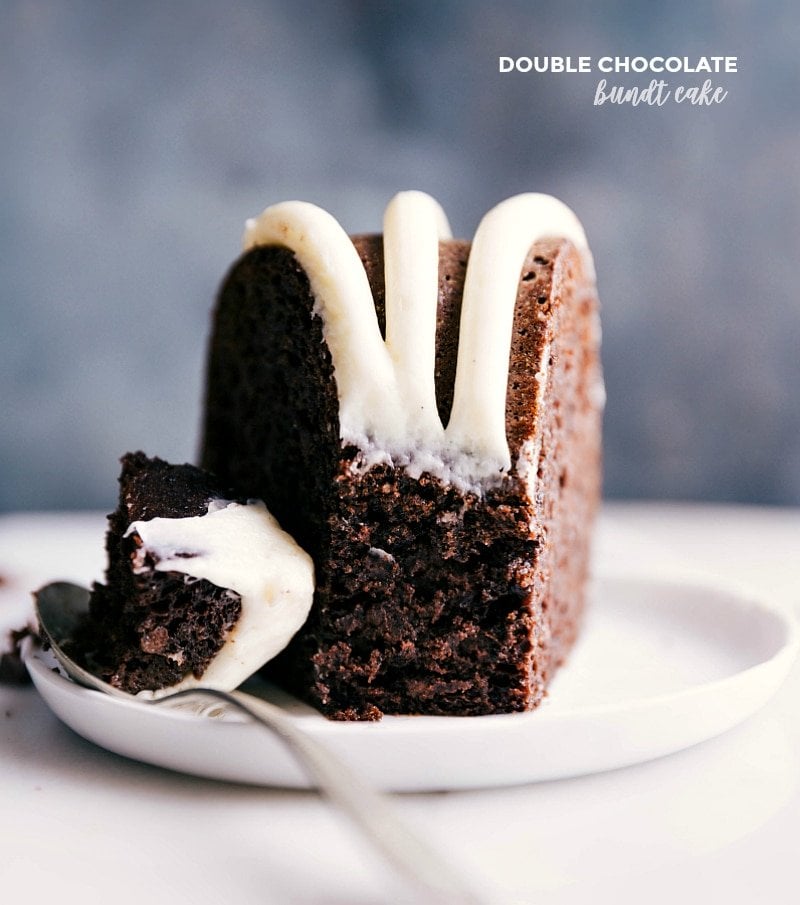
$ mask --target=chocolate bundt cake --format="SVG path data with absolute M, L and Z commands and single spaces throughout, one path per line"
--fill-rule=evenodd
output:
M 119 508 L 110 515 L 106 544 L 108 559 L 106 583 L 93 585 L 89 614 L 71 644 L 70 652 L 90 670 L 124 691 L 162 693 L 200 685 L 228 691 L 236 687 L 282 649 L 307 617 L 313 594 L 313 567 L 308 557 L 278 526 L 260 501 L 233 498 L 209 475 L 192 465 L 172 465 L 139 452 L 126 455 L 122 461 Z
M 209 356 L 202 464 L 243 497 L 258 496 L 313 560 L 317 584 L 309 619 L 268 669 L 271 676 L 336 719 L 376 719 L 383 713 L 484 714 L 534 709 L 576 637 L 584 604 L 590 537 L 600 490 L 600 426 L 603 394 L 599 358 L 600 331 L 592 261 L 581 226 L 568 208 L 548 195 L 521 195 L 487 213 L 471 244 L 451 239 L 443 212 L 429 196 L 409 191 L 398 195 L 387 208 L 383 236 L 347 236 L 330 214 L 297 201 L 269 208 L 247 227 L 244 253 L 227 276 L 218 297 Z

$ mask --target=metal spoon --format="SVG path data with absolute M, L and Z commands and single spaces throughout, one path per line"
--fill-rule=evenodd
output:
M 365 784 L 343 763 L 320 743 L 300 730 L 280 707 L 240 691 L 226 692 L 203 688 L 179 691 L 154 700 L 137 697 L 108 684 L 73 661 L 60 646 L 71 637 L 78 622 L 88 611 L 89 591 L 77 585 L 60 582 L 47 585 L 34 594 L 36 612 L 42 636 L 47 640 L 57 661 L 69 677 L 79 684 L 114 696 L 150 705 L 161 706 L 189 698 L 209 698 L 224 702 L 249 716 L 254 721 L 276 734 L 296 757 L 318 790 L 341 808 L 390 862 L 437 902 L 488 905 L 489 900 L 467 887 L 461 875 L 403 823 L 385 796 Z

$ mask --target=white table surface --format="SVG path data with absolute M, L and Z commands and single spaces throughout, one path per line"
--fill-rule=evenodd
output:
M 389 869 L 342 817 L 311 793 L 237 786 L 178 775 L 112 755 L 79 738 L 55 719 L 31 687 L 0 686 L 0 902 L 82 903 L 107 900 L 115 905 L 305 903 L 353 905 L 420 901 L 419 895 Z M 660 760 L 603 774 L 507 789 L 393 796 L 399 812 L 462 869 L 496 890 L 498 902 L 566 903 L 794 903 L 800 900 L 797 866 L 800 847 L 800 664 L 796 664 L 786 683 L 764 709 L 726 735 Z M 696 577 L 759 593 L 800 612 L 800 510 L 643 503 L 606 505 L 600 522 L 595 556 L 643 575 Z M 86 582 L 103 572 L 103 517 L 96 514 L 25 514 L 0 517 L 0 631 L 19 626 L 29 614 L 29 589 L 56 578 Z M 86 534 L 97 533 L 97 546 L 87 557 Z

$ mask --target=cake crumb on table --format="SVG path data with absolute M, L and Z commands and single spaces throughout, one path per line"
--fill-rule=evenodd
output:
M 35 633 L 27 626 L 21 629 L 10 631 L 8 635 L 9 649 L 0 653 L 0 684 L 15 685 L 23 685 L 30 684 L 31 680 L 21 656 L 21 643 L 27 637 L 35 637 Z M 10 717 L 10 711 L 6 711 L 6 717 Z

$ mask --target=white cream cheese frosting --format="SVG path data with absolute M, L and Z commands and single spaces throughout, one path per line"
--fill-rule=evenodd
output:
M 420 192 L 404 192 L 395 196 L 386 208 L 383 226 L 385 271 L 386 345 L 393 363 L 401 401 L 409 423 L 407 429 L 412 441 L 416 439 L 434 449 L 442 446 L 444 431 L 436 406 L 435 371 L 436 327 L 438 296 L 439 241 L 451 238 L 450 227 L 443 210 L 430 196 Z
M 502 478 L 512 466 L 505 430 L 505 406 L 514 309 L 522 267 L 533 243 L 545 238 L 568 238 L 582 255 L 587 279 L 594 280 L 593 262 L 583 228 L 572 210 L 552 196 L 534 193 L 518 195 L 499 204 L 483 217 L 473 240 L 465 280 L 453 405 L 449 422 L 445 427 L 437 415 L 434 370 L 438 284 L 438 242 L 451 236 L 446 217 L 436 201 L 422 192 L 401 192 L 388 205 L 383 223 L 386 301 L 386 341 L 381 336 L 366 272 L 348 235 L 330 214 L 311 204 L 295 201 L 274 205 L 246 224 L 244 248 L 271 243 L 289 248 L 306 270 L 332 359 L 339 401 L 340 439 L 361 449 L 365 468 L 379 461 L 405 467 L 414 477 L 426 471 L 447 482 L 478 492 Z
M 142 573 L 151 569 L 183 573 L 187 581 L 204 579 L 241 597 L 240 617 L 199 680 L 190 674 L 175 685 L 142 695 L 157 697 L 178 690 L 201 686 L 224 690 L 234 689 L 282 650 L 306 620 L 314 595 L 314 571 L 311 559 L 279 525 L 260 500 L 244 504 L 222 500 L 212 500 L 205 515 L 182 518 L 158 518 L 136 521 L 129 526 L 126 536 L 136 532 L 142 543 L 135 555 L 133 566 L 135 572 Z

